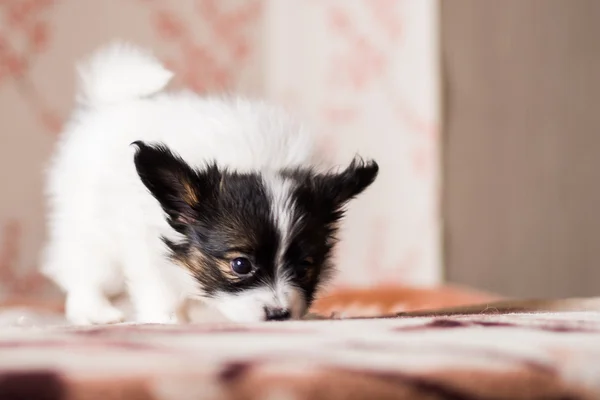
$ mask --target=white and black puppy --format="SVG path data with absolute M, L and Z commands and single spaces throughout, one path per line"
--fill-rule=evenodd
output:
M 200 298 L 234 321 L 252 321 L 298 319 L 307 311 L 320 284 L 331 274 L 330 257 L 338 224 L 348 201 L 368 187 L 376 178 L 379 166 L 373 161 L 354 160 L 347 168 L 332 172 L 318 171 L 310 134 L 280 110 L 259 102 L 238 99 L 203 98 L 189 91 L 162 93 L 172 76 L 152 55 L 130 45 L 114 44 L 101 50 L 80 66 L 79 105 L 62 133 L 48 176 L 49 229 L 42 270 L 66 292 L 66 315 L 75 324 L 99 324 L 123 321 L 123 314 L 108 299 L 126 289 L 136 311 L 136 321 L 151 323 L 178 323 L 185 299 Z

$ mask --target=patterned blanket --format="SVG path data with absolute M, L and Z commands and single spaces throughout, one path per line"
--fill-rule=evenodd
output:
M 399 316 L 392 318 L 293 321 L 245 325 L 222 323 L 170 326 L 124 324 L 104 327 L 75 328 L 61 325 L 54 315 L 37 316 L 36 323 L 22 310 L 15 310 L 12 315 L 0 314 L 0 399 L 54 400 L 113 399 L 286 399 L 450 399 L 454 400 L 489 399 L 600 399 L 600 311 L 586 311 L 453 314 L 426 316 Z

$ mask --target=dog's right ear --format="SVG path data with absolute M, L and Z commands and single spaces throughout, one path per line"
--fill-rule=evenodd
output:
M 198 209 L 203 198 L 209 196 L 212 190 L 220 181 L 220 173 L 216 166 L 210 166 L 201 172 L 193 169 L 179 156 L 175 154 L 163 144 L 149 145 L 141 141 L 137 141 L 131 144 L 137 148 L 134 158 L 135 167 L 141 180 L 146 187 L 158 201 L 169 217 L 169 222 L 174 225 L 188 224 L 198 217 Z
M 331 207 L 335 209 L 341 209 L 352 199 L 361 193 L 374 182 L 378 174 L 379 168 L 378 164 L 373 160 L 364 160 L 357 156 L 352 161 L 349 166 L 340 172 L 317 175 L 314 179 L 314 185 L 320 197 Z

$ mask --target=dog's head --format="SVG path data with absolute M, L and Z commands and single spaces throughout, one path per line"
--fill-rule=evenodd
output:
M 374 181 L 378 172 L 378 165 L 373 161 L 364 162 L 356 158 L 345 170 L 334 173 L 317 173 L 308 169 L 299 169 L 254 173 L 241 173 L 225 170 L 212 163 L 198 170 L 191 168 L 186 162 L 163 145 L 149 145 L 136 141 L 135 165 L 141 180 L 161 205 L 172 228 L 182 235 L 183 239 L 176 242 L 165 239 L 173 260 L 189 271 L 199 284 L 199 295 L 215 306 L 230 319 L 237 321 L 252 321 L 298 319 L 304 314 L 313 300 L 317 289 L 330 275 L 332 268 L 330 259 L 338 224 L 343 215 L 347 202 L 360 193 Z

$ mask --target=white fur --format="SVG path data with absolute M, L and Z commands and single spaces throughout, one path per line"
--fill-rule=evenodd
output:
M 242 322 L 253 322 L 263 320 L 265 314 L 264 307 L 289 309 L 293 319 L 301 317 L 306 305 L 304 297 L 301 291 L 294 287 L 289 285 L 287 281 L 283 280 L 276 283 L 276 287 L 262 287 L 245 291 L 238 294 L 222 294 L 211 301 L 228 318 Z
M 165 88 L 173 76 L 172 72 L 166 69 L 148 52 L 125 43 L 116 43 L 100 50 L 86 61 L 78 66 L 79 78 L 79 101 L 93 104 L 110 104 L 154 94 Z
M 263 171 L 267 174 L 280 168 L 311 164 L 313 151 L 311 136 L 284 113 L 263 103 L 236 98 L 231 99 L 203 98 L 191 92 L 158 93 L 169 81 L 172 74 L 146 52 L 126 45 L 113 45 L 98 52 L 80 68 L 82 105 L 75 113 L 61 136 L 48 174 L 47 191 L 49 206 L 49 234 L 42 270 L 65 290 L 67 295 L 66 312 L 71 322 L 84 324 L 117 322 L 124 316 L 109 303 L 107 296 L 119 293 L 126 288 L 137 311 L 137 320 L 141 322 L 177 322 L 176 312 L 186 298 L 200 295 L 202 290 L 188 274 L 168 261 L 160 235 L 176 239 L 177 235 L 168 225 L 158 203 L 145 188 L 136 173 L 133 161 L 134 148 L 130 144 L 135 141 L 163 142 L 192 166 L 202 166 L 206 160 L 215 160 L 219 165 L 242 171 Z M 260 319 L 257 311 L 247 312 L 251 304 L 283 304 L 299 310 L 304 300 L 283 281 L 281 287 L 260 289 L 255 293 L 246 293 L 236 299 L 227 298 L 213 303 L 234 320 Z M 285 221 L 285 207 L 277 207 Z
M 282 261 L 283 255 L 289 243 L 289 237 L 293 228 L 293 219 L 291 214 L 293 206 L 293 202 L 292 193 L 293 185 L 291 181 L 273 173 L 263 175 L 263 182 L 268 192 L 271 202 L 271 213 L 275 216 L 277 225 L 281 238 L 281 247 L 280 245 L 277 263 L 280 267 Z

